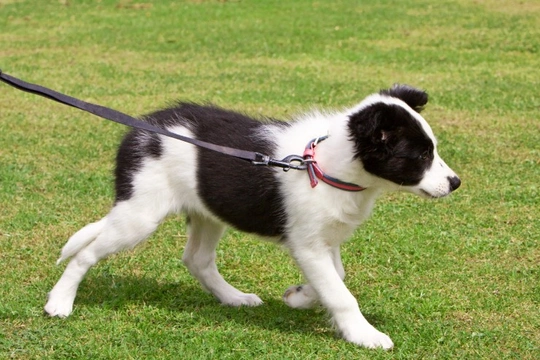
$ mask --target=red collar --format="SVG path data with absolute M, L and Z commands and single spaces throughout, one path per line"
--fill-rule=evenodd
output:
M 307 166 L 307 169 L 310 180 L 311 186 L 313 189 L 318 183 L 318 179 L 336 188 L 347 191 L 356 192 L 365 190 L 366 188 L 352 183 L 346 182 L 340 180 L 325 174 L 318 164 L 314 158 L 315 156 L 315 148 L 319 142 L 326 140 L 329 136 L 324 136 L 312 140 L 308 143 L 303 154 L 303 158 Z

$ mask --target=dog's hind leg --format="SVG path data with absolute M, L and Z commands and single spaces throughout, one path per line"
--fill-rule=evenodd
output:
M 262 300 L 257 295 L 244 293 L 227 283 L 218 271 L 215 261 L 216 255 L 216 247 L 225 229 L 223 224 L 211 219 L 206 218 L 197 214 L 192 214 L 189 216 L 188 229 L 188 241 L 185 248 L 182 260 L 189 270 L 192 275 L 200 282 L 204 289 L 210 292 L 223 304 L 233 306 L 256 306 L 262 304 Z
M 88 270 L 100 260 L 121 250 L 132 248 L 145 239 L 154 231 L 166 214 L 165 208 L 160 213 L 155 211 L 155 207 L 149 206 L 136 200 L 128 200 L 117 204 L 105 218 L 96 223 L 88 225 L 75 234 L 66 245 L 68 251 L 63 251 L 61 260 L 69 256 L 72 257 L 63 274 L 49 294 L 48 301 L 43 310 L 51 316 L 67 317 L 71 312 L 78 287 Z
M 289 306 L 293 308 L 304 309 L 312 308 L 319 305 L 319 300 L 315 291 L 311 285 L 307 284 L 301 285 L 294 285 L 287 288 L 283 296 L 283 301 Z M 332 248 L 332 258 L 335 269 L 343 281 L 345 277 L 345 271 L 341 259 L 340 250 L 340 246 L 338 245 Z

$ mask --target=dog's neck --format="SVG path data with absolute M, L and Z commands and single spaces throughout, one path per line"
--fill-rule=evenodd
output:
M 317 186 L 320 180 L 330 186 L 345 191 L 357 192 L 365 190 L 366 188 L 356 184 L 347 182 L 326 173 L 317 162 L 316 155 L 316 148 L 319 143 L 328 139 L 328 134 L 311 140 L 306 146 L 303 154 L 303 158 L 307 167 L 306 172 L 307 170 L 309 176 L 311 187 Z

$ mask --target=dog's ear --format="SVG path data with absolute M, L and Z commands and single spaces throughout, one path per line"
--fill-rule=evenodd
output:
M 408 105 L 414 110 L 419 113 L 421 112 L 428 101 L 428 94 L 424 91 L 415 88 L 407 85 L 399 84 L 395 84 L 392 88 L 380 91 L 379 94 L 397 98 L 403 101 Z
M 390 141 L 393 135 L 393 130 L 399 125 L 397 120 L 398 118 L 396 111 L 400 111 L 394 106 L 390 106 L 384 103 L 376 103 L 362 109 L 357 112 L 350 115 L 349 120 L 349 128 L 352 136 L 355 140 L 359 141 L 365 145 L 369 144 L 377 146 L 383 146 Z

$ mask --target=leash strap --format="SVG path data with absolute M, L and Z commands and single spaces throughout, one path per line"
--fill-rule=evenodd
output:
M 102 106 L 86 102 L 39 85 L 29 83 L 4 73 L 0 70 L 0 80 L 20 90 L 47 98 L 54 101 L 88 112 L 97 116 L 134 128 L 156 133 L 186 142 L 190 144 L 250 162 L 255 165 L 260 165 L 280 167 L 286 172 L 290 169 L 307 170 L 312 188 L 318 184 L 317 179 L 342 190 L 355 192 L 364 190 L 364 188 L 355 184 L 345 182 L 327 175 L 322 170 L 314 159 L 316 145 L 327 138 L 326 136 L 314 139 L 308 144 L 302 157 L 295 155 L 290 155 L 281 160 L 274 159 L 265 154 L 222 146 L 183 136 L 134 118 L 124 113 Z
M 268 165 L 281 167 L 287 170 L 291 168 L 298 169 L 302 169 L 301 166 L 285 161 L 275 160 L 266 155 L 257 152 L 247 151 L 209 143 L 177 134 L 134 118 L 121 112 L 102 106 L 86 102 L 39 85 L 29 83 L 4 73 L 0 69 L 0 80 L 20 90 L 47 98 L 55 101 L 90 113 L 95 115 L 130 127 L 157 133 L 162 135 L 180 140 L 200 147 L 248 161 L 256 165 Z

